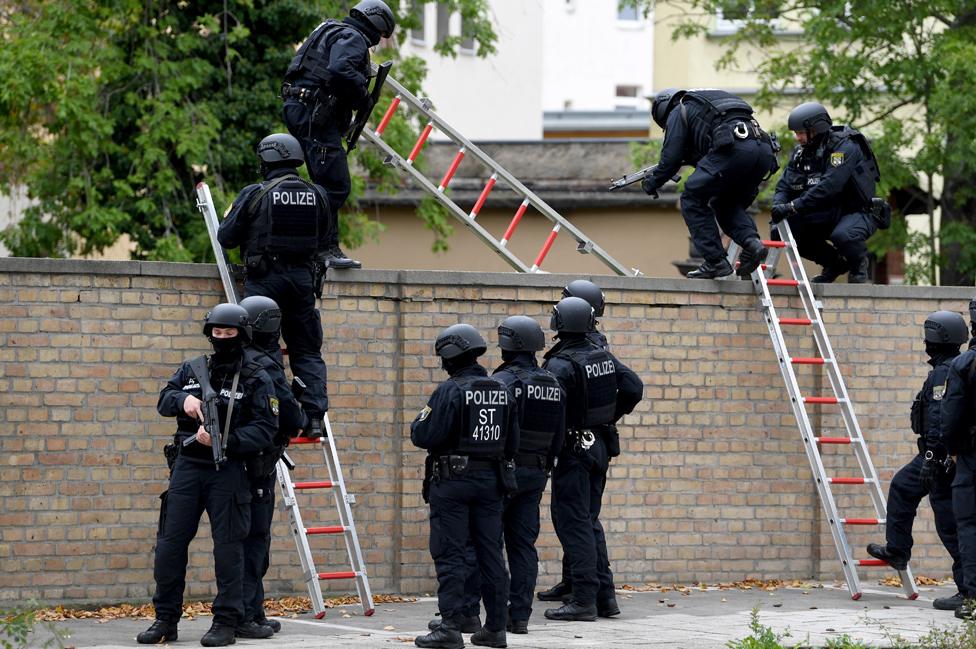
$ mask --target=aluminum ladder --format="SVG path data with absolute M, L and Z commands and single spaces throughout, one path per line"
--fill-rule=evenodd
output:
M 615 273 L 622 276 L 636 276 L 642 274 L 636 269 L 628 269 L 526 187 L 514 176 L 435 113 L 429 100 L 416 97 L 392 77 L 387 76 L 385 83 L 394 90 L 395 96 L 375 129 L 364 128 L 361 136 L 386 153 L 385 164 L 398 168 L 413 178 L 422 188 L 433 196 L 480 239 L 518 272 L 540 272 L 543 263 L 559 233 L 564 230 L 577 241 L 577 251 L 583 254 L 593 254 Z M 554 224 L 532 265 L 525 263 L 508 248 L 508 244 L 530 205 Z M 477 222 L 477 217 L 493 189 L 500 180 L 523 199 L 502 237 L 497 239 Z M 445 192 L 466 154 L 478 160 L 491 173 L 471 212 L 466 212 Z M 404 103 L 426 119 L 426 124 L 408 156 L 404 158 L 381 137 L 399 107 Z M 437 184 L 413 165 L 435 127 L 459 147 L 451 164 Z
M 375 610 L 365 565 L 351 509 L 356 497 L 347 492 L 328 414 L 324 413 L 323 424 L 326 435 L 320 438 L 297 437 L 290 442 L 294 445 L 318 445 L 322 450 L 329 477 L 326 481 L 294 482 L 291 473 L 295 466 L 287 454 L 276 464 L 277 478 L 282 496 L 281 505 L 288 513 L 291 532 L 295 541 L 304 577 L 316 618 L 320 619 L 325 616 L 325 606 L 320 581 L 354 579 L 364 615 L 371 616 Z M 197 205 L 204 217 L 227 300 L 232 303 L 238 303 L 236 287 L 225 252 L 217 239 L 217 217 L 208 184 L 200 182 L 196 187 Z M 305 527 L 298 502 L 297 492 L 327 489 L 332 490 L 341 525 Z M 308 536 L 343 534 L 351 571 L 317 572 Z
M 764 316 L 803 442 L 819 495 L 852 599 L 860 599 L 862 591 L 856 567 L 887 566 L 886 562 L 876 559 L 855 559 L 848 541 L 846 526 L 883 526 L 886 521 L 886 501 L 874 466 L 872 462 L 849 395 L 821 317 L 822 303 L 815 298 L 789 225 L 786 221 L 773 226 L 780 240 L 768 240 L 761 242 L 771 251 L 768 260 L 750 275 Z M 876 516 L 869 518 L 842 517 L 838 511 L 832 490 L 832 485 L 866 485 L 873 504 Z M 820 453 L 823 446 L 849 446 L 854 450 L 861 476 L 851 477 L 828 476 Z M 836 437 L 819 435 L 814 431 L 806 408 L 807 404 L 837 405 L 844 424 L 846 435 Z M 825 368 L 833 396 L 803 396 L 796 373 L 797 367 L 820 365 Z M 794 357 L 788 352 L 784 327 L 803 327 L 812 329 L 819 357 Z M 798 289 L 805 317 L 781 317 L 778 313 L 769 287 L 790 287 Z M 918 594 L 910 566 L 899 573 L 903 590 L 908 599 L 916 599 Z M 791 275 L 791 279 L 778 279 L 773 276 L 781 252 L 786 255 Z M 740 248 L 734 242 L 729 246 L 728 261 L 735 267 Z

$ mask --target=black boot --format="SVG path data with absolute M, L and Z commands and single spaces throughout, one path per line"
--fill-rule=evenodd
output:
M 265 639 L 270 637 L 275 633 L 271 626 L 263 625 L 253 621 L 248 621 L 237 627 L 234 632 L 235 637 L 251 639 Z
M 266 617 L 262 616 L 254 620 L 257 624 L 270 627 L 274 633 L 278 633 L 281 629 L 281 623 L 277 620 L 270 619 Z
M 332 244 L 326 251 L 325 258 L 329 268 L 345 269 L 354 268 L 362 268 L 362 262 L 347 257 L 338 244 Z
M 582 604 L 574 600 L 571 600 L 559 608 L 551 609 L 547 609 L 544 614 L 547 619 L 562 621 L 595 621 L 598 615 L 596 605 L 592 603 L 587 605 Z
M 823 267 L 821 272 L 809 280 L 813 283 L 832 283 L 840 276 L 849 270 L 848 269 L 847 265 L 840 261 L 835 264 L 827 265 Z
M 415 638 L 415 645 L 422 648 L 445 649 L 463 649 L 464 645 L 460 630 L 460 624 L 458 620 L 452 619 L 443 619 L 439 625 L 428 634 L 424 636 L 419 636 Z
M 739 257 L 739 266 L 736 272 L 741 277 L 749 277 L 753 271 L 757 269 L 766 259 L 768 255 L 768 249 L 762 244 L 761 240 L 757 237 L 746 242 L 742 247 L 742 251 Z
M 537 593 L 537 598 L 541 601 L 568 601 L 572 595 L 572 586 L 564 581 L 561 581 L 553 587 L 547 590 L 541 591 Z
M 515 620 L 509 619 L 507 623 L 507 631 L 511 633 L 520 634 L 528 634 L 528 620 Z
M 491 631 L 484 627 L 471 636 L 471 643 L 478 646 L 482 646 L 500 648 L 507 648 L 506 630 L 495 631 Z
M 214 647 L 225 646 L 235 644 L 235 627 L 214 622 L 208 631 L 201 639 L 201 645 L 209 647 Z
M 851 264 L 851 269 L 848 276 L 848 283 L 852 284 L 867 283 L 869 282 L 868 271 L 868 259 L 865 257 L 858 261 Z
M 155 620 L 151 626 L 145 631 L 139 634 L 136 639 L 139 644 L 158 644 L 175 641 L 178 639 L 177 625 L 159 620 Z
M 903 571 L 907 568 L 908 560 L 905 556 L 899 555 L 888 550 L 886 546 L 880 544 L 872 543 L 867 546 L 867 553 L 873 557 L 885 561 L 890 566 L 896 570 Z
M 620 614 L 621 612 L 614 595 L 612 594 L 607 597 L 603 598 L 598 597 L 597 606 L 598 617 L 610 618 Z
M 965 603 L 965 598 L 961 593 L 957 592 L 956 594 L 950 597 L 936 598 L 933 602 L 933 608 L 940 610 L 956 610 Z
M 706 261 L 697 269 L 687 273 L 687 277 L 693 279 L 710 279 L 728 276 L 734 272 L 727 260 L 723 258 L 719 261 L 713 262 Z
M 463 616 L 459 618 L 460 632 L 463 633 L 474 633 L 482 628 L 479 615 L 472 616 Z M 428 622 L 428 629 L 433 630 L 440 626 L 443 620 L 442 618 L 436 617 Z

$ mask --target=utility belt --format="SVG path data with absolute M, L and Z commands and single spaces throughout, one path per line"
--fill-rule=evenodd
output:
M 307 105 L 311 105 L 319 96 L 321 92 L 319 88 L 308 87 L 293 85 L 287 82 L 282 84 L 280 91 L 280 97 L 285 100 L 290 99 L 297 100 Z
M 595 444 L 596 438 L 598 433 L 591 429 L 569 429 L 566 433 L 566 446 L 572 448 L 574 452 L 579 453 L 587 451 Z
M 434 477 L 445 480 L 459 478 L 466 474 L 469 470 L 495 470 L 501 460 L 495 459 L 478 458 L 464 455 L 444 455 L 434 457 Z
M 280 93 L 283 100 L 293 99 L 305 104 L 311 111 L 310 124 L 321 127 L 336 116 L 338 99 L 335 95 L 321 89 L 292 85 L 288 83 L 283 83 Z
M 516 455 L 515 459 L 517 467 L 522 468 L 538 468 L 544 470 L 547 468 L 547 460 L 546 456 L 534 453 L 526 453 Z
M 286 270 L 292 268 L 312 268 L 313 257 L 290 256 L 285 253 L 264 253 L 262 254 L 252 254 L 245 256 L 244 261 L 245 274 L 253 278 L 263 277 L 273 270 Z

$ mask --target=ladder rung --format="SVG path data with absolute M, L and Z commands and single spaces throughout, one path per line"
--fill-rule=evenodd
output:
M 782 325 L 812 325 L 812 320 L 805 318 L 780 318 L 778 322 Z
M 835 397 L 803 397 L 804 402 L 814 404 L 834 404 L 839 403 L 839 399 Z
M 799 281 L 790 279 L 768 279 L 766 281 L 767 285 L 774 286 L 791 286 L 795 287 L 799 285 Z
M 848 525 L 879 525 L 885 523 L 885 519 L 867 518 L 862 519 L 860 518 L 840 518 L 841 523 Z
M 318 573 L 318 579 L 323 580 L 353 579 L 358 576 L 356 572 L 349 571 L 347 572 L 330 572 Z
M 486 201 L 489 194 L 497 182 L 497 174 L 492 174 L 485 186 L 470 214 L 472 218 L 476 218 Z
M 870 482 L 874 481 L 869 479 L 864 478 L 852 477 L 834 477 L 832 478 L 828 478 L 828 482 L 834 484 L 864 484 Z
M 529 205 L 529 199 L 526 197 L 520 205 L 501 240 L 500 245 L 504 247 L 511 238 L 525 213 Z
M 782 241 L 766 240 L 762 240 L 761 243 L 765 246 L 771 248 L 784 248 L 787 246 L 786 242 Z
M 290 445 L 313 444 L 318 444 L 323 442 L 326 438 L 324 436 L 320 438 L 298 437 L 292 438 L 289 443 Z
M 318 482 L 297 482 L 293 484 L 294 488 L 299 490 L 316 489 L 326 489 L 335 486 L 332 481 L 320 481 Z
M 557 223 L 551 231 L 537 257 L 531 270 L 534 272 L 539 268 L 550 250 L 561 228 L 561 225 Z
M 400 95 L 396 95 L 384 115 L 376 129 L 375 132 L 377 136 L 382 136 L 383 132 L 392 118 L 400 103 L 401 103 L 401 99 Z
M 823 365 L 826 361 L 825 359 L 816 357 L 795 357 L 790 359 L 792 364 Z
M 447 187 L 452 179 L 463 159 L 465 155 L 466 148 L 463 145 L 458 151 L 450 166 L 440 182 L 438 187 L 438 191 L 444 191 Z
M 815 442 L 823 444 L 853 444 L 853 439 L 845 437 L 815 437 Z
M 860 566 L 888 566 L 889 564 L 883 560 L 877 559 L 862 559 L 856 561 L 856 564 Z
M 408 164 L 412 164 L 416 159 L 429 136 L 433 128 L 433 122 L 428 122 L 414 146 L 410 154 L 407 159 Z
M 347 528 L 343 526 L 326 526 L 320 527 L 307 528 L 304 532 L 308 535 L 331 534 L 340 534 L 345 532 Z

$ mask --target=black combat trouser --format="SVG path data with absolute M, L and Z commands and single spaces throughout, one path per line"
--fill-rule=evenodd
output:
M 502 556 L 502 491 L 496 471 L 489 469 L 469 469 L 463 476 L 450 479 L 438 478 L 430 485 L 430 552 L 435 564 L 438 582 L 438 606 L 443 619 L 455 619 L 465 614 L 465 583 L 471 573 L 466 558 L 469 541 L 473 545 L 480 578 L 481 595 L 486 611 L 485 627 L 492 631 L 505 631 L 509 582 Z
M 336 124 L 328 122 L 321 126 L 316 126 L 311 123 L 311 111 L 308 106 L 296 99 L 285 100 L 283 108 L 283 119 L 290 133 L 300 141 L 305 157 L 307 170 L 313 182 L 325 188 L 330 210 L 331 226 L 330 240 L 325 243 L 329 245 L 337 244 L 339 240 L 338 215 L 340 210 L 344 205 L 351 191 L 351 182 L 346 152 L 342 144 L 342 134 Z
M 250 526 L 251 500 L 244 463 L 231 458 L 217 471 L 213 464 L 194 461 L 181 456 L 177 459 L 170 478 L 168 491 L 163 492 L 157 534 L 154 567 L 156 590 L 153 600 L 157 619 L 176 625 L 181 618 L 189 544 L 196 534 L 202 513 L 206 511 L 211 524 L 217 593 L 213 603 L 214 622 L 235 627 L 245 621 L 242 595 L 243 561 L 243 540 Z
M 265 275 L 256 278 L 249 273 L 245 285 L 245 297 L 260 295 L 274 299 L 281 311 L 281 334 L 288 352 L 289 364 L 293 374 L 299 377 L 306 385 L 306 390 L 299 400 L 307 414 L 313 418 L 320 418 L 328 409 L 327 382 L 327 369 L 322 357 L 323 331 L 314 293 L 311 265 L 284 265 L 273 261 Z
M 769 144 L 756 139 L 738 140 L 726 151 L 711 151 L 699 161 L 695 170 L 687 180 L 680 198 L 681 211 L 696 248 L 708 263 L 718 263 L 725 259 L 726 252 L 722 244 L 718 226 L 740 246 L 759 236 L 754 220 L 746 211 L 758 195 L 759 185 L 774 165 L 775 160 Z
M 844 215 L 835 221 L 811 221 L 799 215 L 789 218 L 789 224 L 801 256 L 825 267 L 834 268 L 848 268 L 854 271 L 867 255 L 866 241 L 878 228 L 869 213 L 856 212 Z
M 957 527 L 958 546 L 961 557 L 964 587 L 958 590 L 967 598 L 976 597 L 976 452 L 971 451 L 957 455 L 956 472 L 952 485 L 952 501 Z
M 910 560 L 913 544 L 912 529 L 919 505 L 927 494 L 934 513 L 936 529 L 940 539 L 953 560 L 952 573 L 958 589 L 962 592 L 963 584 L 962 565 L 957 538 L 957 526 L 952 503 L 952 474 L 939 476 L 930 493 L 921 485 L 920 472 L 924 459 L 921 452 L 897 472 L 890 483 L 887 506 L 886 533 L 886 542 L 889 550 Z
M 251 522 L 249 532 L 243 543 L 244 559 L 243 591 L 244 613 L 245 622 L 266 618 L 263 607 L 264 593 L 263 579 L 269 567 L 270 559 L 271 528 L 274 516 L 275 494 L 275 473 L 267 476 L 250 476 L 251 506 Z
M 559 521 L 556 531 L 570 569 L 574 600 L 583 605 L 591 605 L 614 594 L 614 584 L 608 556 L 605 534 L 599 518 L 609 465 L 605 443 L 597 434 L 594 443 L 588 450 L 576 450 L 569 438 L 560 455 L 552 477 L 552 504 L 553 518 Z

